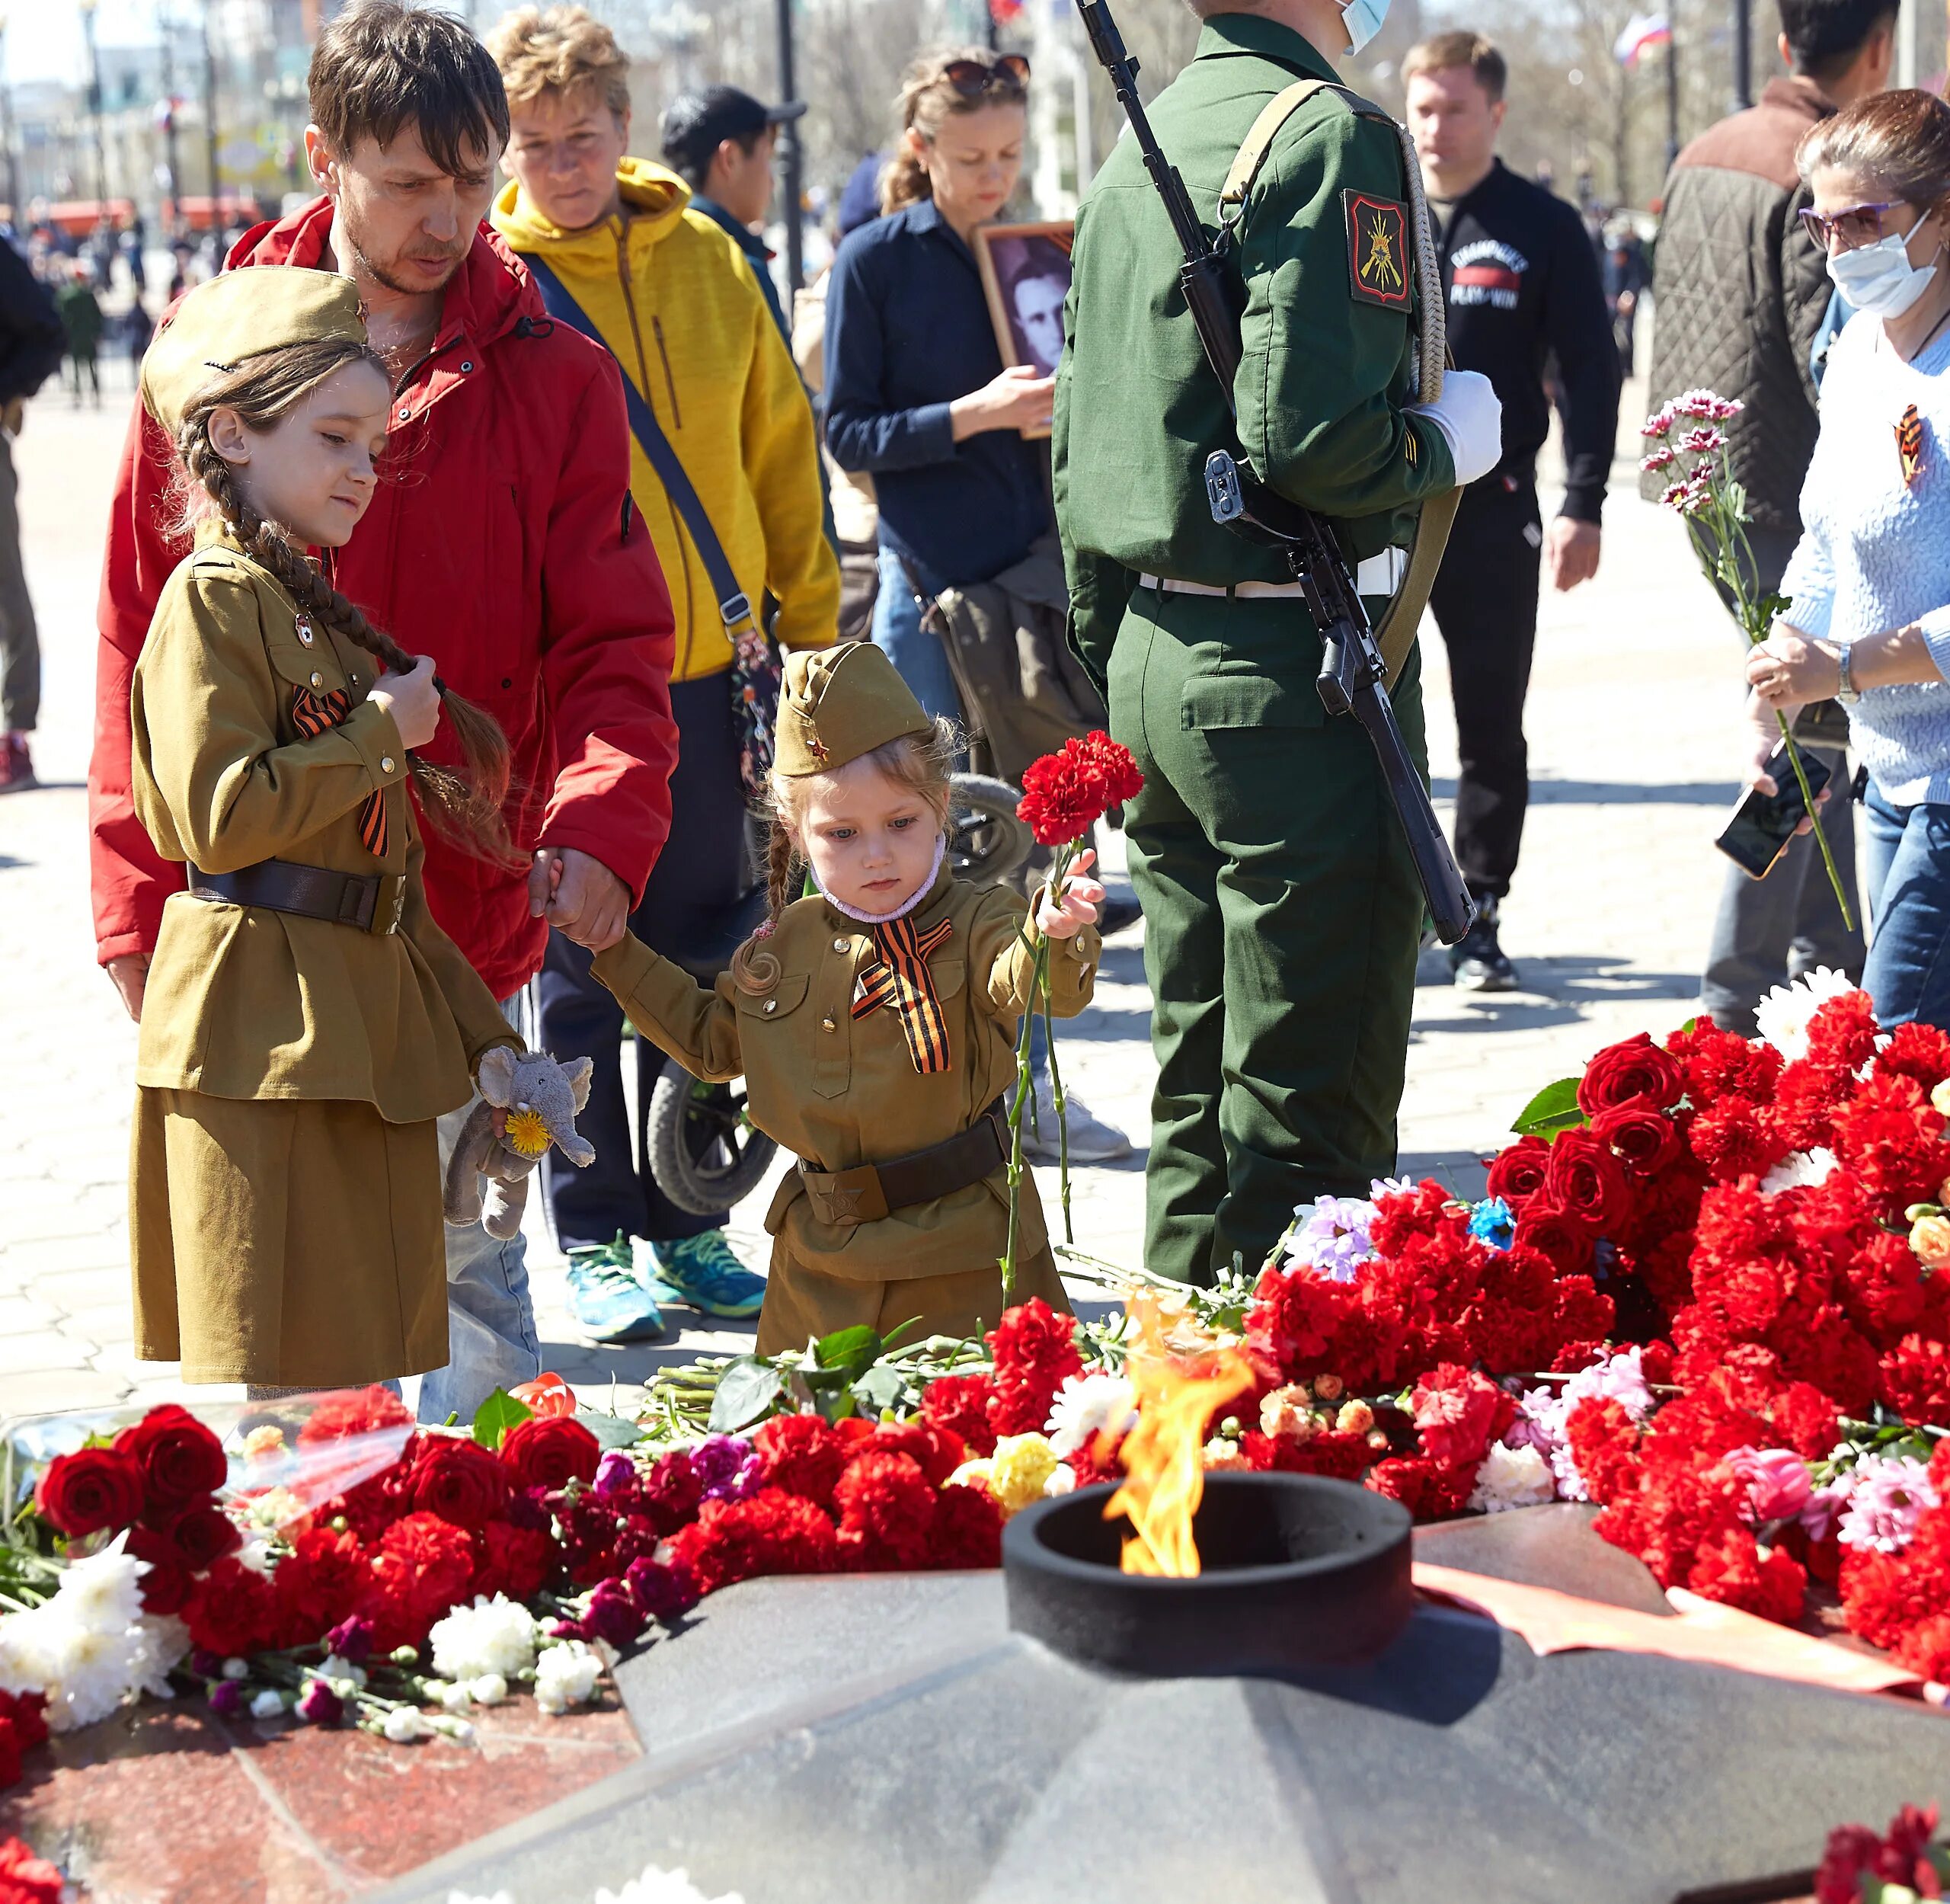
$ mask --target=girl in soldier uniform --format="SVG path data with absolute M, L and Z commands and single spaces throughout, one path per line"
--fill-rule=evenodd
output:
M 483 856 L 506 855 L 507 743 L 490 717 L 444 692 L 428 659 L 410 658 L 325 581 L 302 552 L 344 544 L 372 500 L 391 386 L 366 339 L 352 280 L 324 272 L 268 267 L 224 274 L 192 292 L 144 360 L 143 401 L 176 446 L 197 543 L 165 587 L 133 684 L 134 808 L 162 854 L 189 866 L 188 889 L 168 899 L 142 1014 L 129 1195 L 137 1354 L 182 1363 L 184 1379 L 272 1389 L 351 1385 L 436 1368 L 449 1359 L 436 1118 L 465 1102 L 482 1051 L 515 1041 L 491 993 L 427 910 L 410 776 L 430 818 Z M 433 741 L 443 705 L 463 771 L 437 769 L 408 752 Z
M 745 1079 L 752 1121 L 801 1160 L 781 1184 L 766 1221 L 775 1242 L 756 1347 L 775 1354 L 854 1323 L 966 1336 L 996 1321 L 1005 1302 L 999 1272 L 1008 1230 L 1007 1139 L 1000 1100 L 1015 1079 L 1016 1027 L 1030 1001 L 1037 936 L 1049 941 L 1052 1010 L 1072 1016 L 1089 1002 L 1100 947 L 1094 924 L 1104 894 L 1082 853 L 1060 894 L 1038 894 L 1032 925 L 1018 895 L 955 880 L 945 859 L 953 729 L 929 718 L 882 648 L 858 642 L 789 658 L 777 734 L 769 875 L 773 916 L 708 991 L 631 936 L 596 957 L 593 968 L 640 1032 L 703 1080 Z M 1013 1301 L 1037 1297 L 1067 1310 L 1033 1180 L 1025 1174 Z M 808 870 L 817 892 L 794 899 Z

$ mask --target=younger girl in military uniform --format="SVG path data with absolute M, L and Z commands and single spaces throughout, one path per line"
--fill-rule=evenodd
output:
M 481 1052 L 514 1040 L 489 990 L 427 912 L 409 774 L 430 816 L 484 854 L 505 853 L 506 743 L 490 718 L 456 699 L 324 582 L 301 552 L 344 543 L 371 499 L 390 392 L 384 368 L 368 347 L 353 281 L 323 272 L 268 266 L 224 274 L 192 292 L 144 358 L 143 401 L 176 444 L 189 493 L 202 507 L 195 550 L 166 583 L 133 683 L 134 809 L 164 856 L 189 864 L 188 890 L 167 901 L 141 1019 L 129 1196 L 137 1354 L 181 1363 L 185 1381 L 291 1388 L 359 1384 L 437 1368 L 448 1360 L 443 1226 L 435 1120 L 465 1102 Z M 443 704 L 465 767 L 458 776 L 410 755 L 433 740 Z
M 744 1077 L 752 1121 L 801 1160 L 779 1187 L 766 1225 L 775 1240 L 757 1338 L 759 1353 L 778 1353 L 853 1323 L 964 1335 L 999 1318 L 1009 1200 L 1001 1099 L 1015 1083 L 1015 1033 L 1031 997 L 1036 933 L 1050 940 L 1053 1010 L 1072 1016 L 1090 1000 L 1101 942 L 1092 926 L 1104 895 L 1083 855 L 1057 899 L 1041 897 L 1032 927 L 1018 895 L 956 881 L 944 860 L 953 735 L 939 732 L 880 648 L 856 642 L 789 658 L 776 739 L 771 878 L 773 917 L 708 991 L 631 936 L 596 958 L 593 968 L 640 1032 L 705 1080 Z M 1025 1174 L 1013 1301 L 1035 1297 L 1067 1309 L 1033 1180 Z M 807 867 L 820 891 L 788 904 Z

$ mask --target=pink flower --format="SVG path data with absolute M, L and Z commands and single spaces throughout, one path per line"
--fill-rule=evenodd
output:
M 1641 469 L 1648 472 L 1658 472 L 1671 466 L 1677 459 L 1677 452 L 1668 444 L 1663 444 L 1657 450 L 1642 459 Z
M 1756 1525 L 1797 1516 L 1808 1506 L 1814 1491 L 1806 1461 L 1790 1449 L 1759 1450 L 1744 1446 L 1730 1451 L 1725 1458 L 1726 1465 L 1747 1486 L 1749 1515 Z
M 1669 434 L 1676 418 L 1673 405 L 1670 402 L 1648 418 L 1642 427 L 1642 435 L 1648 438 L 1662 439 Z
M 1725 402 L 1712 392 L 1704 389 L 1695 389 L 1684 393 L 1667 407 L 1678 417 L 1711 421 L 1717 414 L 1719 407 Z
M 1683 453 L 1704 456 L 1716 453 L 1725 446 L 1725 440 L 1723 434 L 1717 429 L 1704 426 L 1690 431 L 1678 442 L 1677 450 Z
M 1842 1545 L 1892 1553 L 1907 1547 L 1924 1513 L 1939 1505 L 1939 1497 L 1929 1480 L 1927 1464 L 1915 1458 L 1868 1455 L 1857 1464 L 1849 1502 L 1842 1516 L 1837 1538 Z

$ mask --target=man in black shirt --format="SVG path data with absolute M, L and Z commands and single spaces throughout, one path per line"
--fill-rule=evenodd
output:
M 1456 827 L 1457 859 L 1480 908 L 1478 923 L 1449 955 L 1457 986 L 1487 992 L 1514 989 L 1517 974 L 1498 942 L 1498 910 L 1517 865 L 1528 795 L 1527 753 L 1521 725 L 1534 641 L 1540 568 L 1559 591 L 1591 578 L 1599 563 L 1600 514 L 1616 436 L 1619 384 L 1617 356 L 1594 251 L 1576 210 L 1503 167 L 1494 152 L 1504 110 L 1505 60 L 1487 39 L 1469 31 L 1443 33 L 1414 47 L 1403 63 L 1407 116 L 1438 231 L 1450 344 L 1457 366 L 1488 375 L 1503 406 L 1503 456 L 1496 469 L 1466 489 L 1431 603 L 1449 652 L 1460 760 Z M 1534 483 L 1535 460 L 1550 424 L 1545 366 L 1554 358 L 1564 415 L 1568 483 L 1561 512 L 1547 528 L 1542 523 Z

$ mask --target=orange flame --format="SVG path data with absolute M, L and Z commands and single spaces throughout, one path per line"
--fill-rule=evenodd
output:
M 1201 1571 L 1192 1522 L 1204 1495 L 1204 1435 L 1213 1414 L 1254 1384 L 1256 1372 L 1244 1350 L 1225 1346 L 1203 1349 L 1187 1358 L 1173 1353 L 1156 1298 L 1133 1291 L 1127 1303 L 1138 1330 L 1130 1350 L 1126 1370 L 1135 1387 L 1140 1419 L 1121 1445 L 1127 1478 L 1104 1510 L 1106 1520 L 1124 1515 L 1134 1531 L 1123 1546 L 1120 1566 L 1127 1573 L 1192 1578 Z

